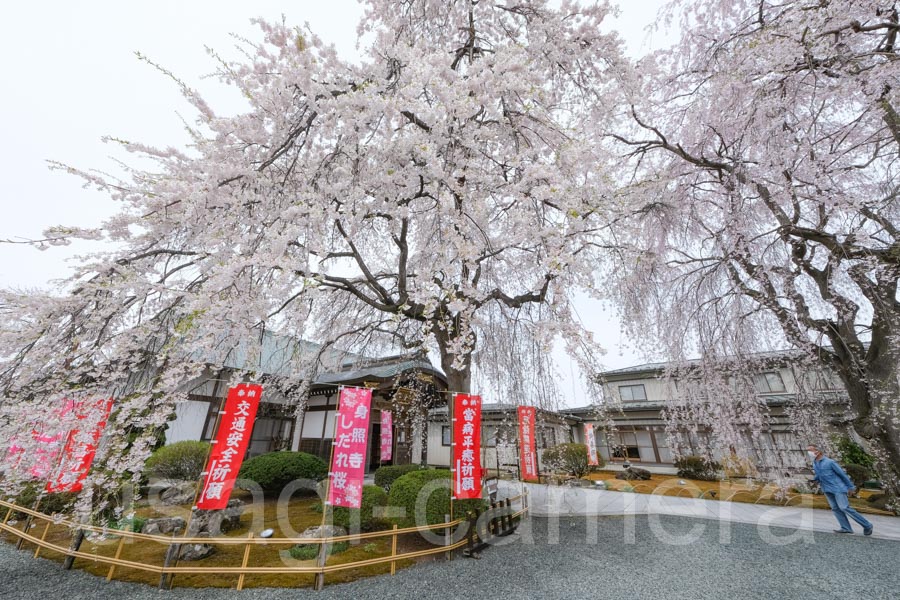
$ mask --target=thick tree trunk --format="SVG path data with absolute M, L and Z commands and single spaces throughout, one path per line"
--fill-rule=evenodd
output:
M 896 498 L 900 498 L 900 428 L 897 423 L 894 409 L 900 397 L 900 383 L 897 378 L 898 365 L 892 349 L 884 347 L 883 352 L 870 349 L 868 362 L 863 373 L 850 367 L 840 368 L 840 375 L 847 388 L 854 414 L 851 424 L 854 430 L 865 443 L 867 451 L 875 457 L 877 473 L 887 492 Z

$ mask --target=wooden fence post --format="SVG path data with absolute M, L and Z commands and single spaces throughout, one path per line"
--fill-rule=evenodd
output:
M 124 535 L 120 537 L 114 557 L 117 561 L 120 557 L 125 539 Z M 108 572 L 106 579 L 108 582 L 111 581 L 116 567 L 116 565 L 112 564 Z
M 323 541 L 319 541 L 319 552 L 317 558 L 317 566 L 323 568 L 326 566 L 329 547 L 329 544 Z M 314 588 L 317 592 L 324 588 L 325 579 L 325 575 L 324 571 L 321 571 L 316 574 Z M 320 527 L 320 532 L 324 531 Z M 323 509 L 327 511 L 327 507 Z
M 73 553 L 79 550 L 85 536 L 85 532 L 81 529 L 77 529 L 69 549 L 69 553 L 64 561 L 63 567 L 67 570 L 71 569 L 74 563 L 75 557 Z
M 247 568 L 249 562 L 249 558 L 252 545 L 251 541 L 253 539 L 253 535 L 252 530 L 248 536 L 248 541 L 245 545 L 245 549 L 241 566 L 242 572 L 240 573 L 237 588 L 238 591 L 242 591 L 245 578 L 245 574 L 243 570 Z
M 44 541 L 48 533 L 51 523 L 48 519 L 46 525 L 40 539 L 41 543 Z M 40 543 L 35 547 L 34 558 L 38 558 L 40 553 L 41 547 Z
M 449 525 L 450 521 L 450 515 L 445 513 L 445 517 L 444 521 L 447 525 L 444 530 L 445 533 L 444 538 L 444 542 L 446 547 L 450 546 L 452 541 L 451 528 Z M 445 555 L 446 560 L 452 560 L 452 551 L 448 550 Z
M 180 548 L 180 544 L 174 543 L 174 540 L 168 547 L 164 558 L 163 569 L 167 569 Z M 170 575 L 164 571 L 160 576 L 158 588 L 162 590 L 168 589 L 167 583 Z M 176 535 L 173 532 L 173 541 Z
M 398 527 L 397 528 L 397 524 L 393 524 L 393 532 L 391 546 L 391 558 L 395 557 L 397 553 L 397 535 L 396 531 Z M 391 560 L 390 574 L 393 576 L 396 572 L 396 560 Z

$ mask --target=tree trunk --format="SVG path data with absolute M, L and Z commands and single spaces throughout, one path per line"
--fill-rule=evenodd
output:
M 851 425 L 853 429 L 864 441 L 868 451 L 876 460 L 876 470 L 887 492 L 896 498 L 900 498 L 900 430 L 893 414 L 893 407 L 900 397 L 900 383 L 897 378 L 897 363 L 892 351 L 879 352 L 878 348 L 870 349 L 868 362 L 863 373 L 851 367 L 842 365 L 839 372 L 849 394 L 854 415 Z

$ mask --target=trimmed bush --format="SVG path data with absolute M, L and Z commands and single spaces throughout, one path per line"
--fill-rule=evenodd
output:
M 588 452 L 585 444 L 577 443 L 564 443 L 544 451 L 542 458 L 544 465 L 550 467 L 551 469 L 569 474 L 579 478 L 588 473 L 592 468 L 588 463 Z M 598 452 L 598 466 L 604 466 L 604 461 Z
M 317 544 L 301 544 L 290 547 L 289 551 L 289 555 L 296 560 L 311 560 L 317 558 L 320 546 Z M 328 553 L 330 555 L 338 554 L 349 549 L 350 545 L 349 542 L 338 542 L 330 546 Z
M 301 452 L 279 451 L 261 455 L 250 459 L 244 462 L 239 473 L 239 478 L 254 481 L 268 494 L 279 494 L 285 486 L 296 479 L 306 479 L 318 482 L 327 476 L 328 468 L 325 462 L 317 456 Z
M 377 469 L 374 474 L 374 483 L 382 488 L 388 493 L 394 481 L 407 473 L 421 469 L 421 466 L 417 464 L 408 464 L 406 465 L 383 466 Z
M 872 477 L 872 472 L 868 467 L 860 464 L 846 464 L 843 468 L 857 489 L 862 489 L 864 483 Z
M 166 480 L 198 480 L 207 460 L 211 447 L 209 443 L 200 441 L 182 441 L 156 449 L 145 463 L 145 471 L 147 475 Z
M 395 520 L 399 526 L 408 526 L 443 523 L 445 515 L 450 513 L 450 471 L 446 469 L 426 469 L 409 472 L 397 479 L 392 486 L 387 500 L 390 506 L 405 509 L 405 516 Z M 454 501 L 454 518 L 476 509 L 484 510 L 487 506 L 486 500 L 478 499 Z M 427 499 L 424 503 L 424 514 L 421 508 L 419 514 L 416 513 L 416 506 L 420 493 L 428 493 Z M 424 492 L 427 486 L 428 492 Z
M 722 468 L 718 462 L 710 460 L 700 456 L 689 455 L 678 458 L 673 465 L 678 469 L 677 476 L 682 478 L 706 481 L 716 481 L 720 480 L 719 473 Z
M 380 487 L 376 485 L 365 485 L 363 489 L 359 519 L 359 526 L 361 531 L 373 531 L 386 528 L 387 522 L 373 515 L 374 509 L 378 507 L 385 507 L 388 503 L 388 494 Z M 335 507 L 332 511 L 334 525 L 341 527 L 349 531 L 351 527 L 351 510 L 357 510 L 343 507 Z
M 44 494 L 36 511 L 50 515 L 60 513 L 68 513 L 72 507 L 77 497 L 77 493 L 61 492 L 62 493 Z M 13 503 L 23 508 L 32 509 L 39 496 L 43 493 L 46 483 L 28 483 L 13 500 Z M 24 518 L 27 516 L 23 513 L 14 512 L 14 518 Z
M 857 465 L 871 469 L 875 466 L 874 458 L 870 455 L 859 445 L 846 436 L 842 436 L 836 440 L 835 445 L 841 463 L 849 466 L 850 464 Z

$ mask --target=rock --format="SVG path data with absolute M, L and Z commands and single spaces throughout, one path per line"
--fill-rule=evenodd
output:
M 187 537 L 200 537 L 204 534 L 215 537 L 232 530 L 237 529 L 240 525 L 240 518 L 244 510 L 244 502 L 234 499 L 229 501 L 226 508 L 221 510 L 200 510 L 194 511 L 187 533 Z
M 300 536 L 302 538 L 320 538 L 337 537 L 347 535 L 347 531 L 340 527 L 327 524 L 323 526 L 312 526 L 303 531 Z M 327 552 L 330 554 L 332 553 L 330 546 L 333 544 L 328 544 Z
M 148 519 L 142 529 L 140 533 L 162 535 L 168 535 L 183 530 L 186 524 L 185 520 L 179 517 L 171 517 L 169 518 L 162 518 Z
M 173 484 L 166 488 L 160 495 L 161 502 L 166 505 L 180 505 L 192 503 L 196 495 L 197 487 L 196 482 L 184 481 Z
M 200 560 L 213 554 L 215 550 L 211 545 L 205 544 L 185 544 L 180 547 L 179 560 L 190 561 Z M 201 535 L 199 536 L 192 536 L 195 537 L 210 537 L 207 535 Z
M 616 475 L 616 479 L 623 480 L 651 480 L 651 474 L 648 470 L 636 467 L 629 467 Z
M 342 528 L 334 525 L 325 525 L 321 526 L 312 526 L 303 531 L 299 537 L 304 538 L 338 537 L 346 535 L 346 531 Z

